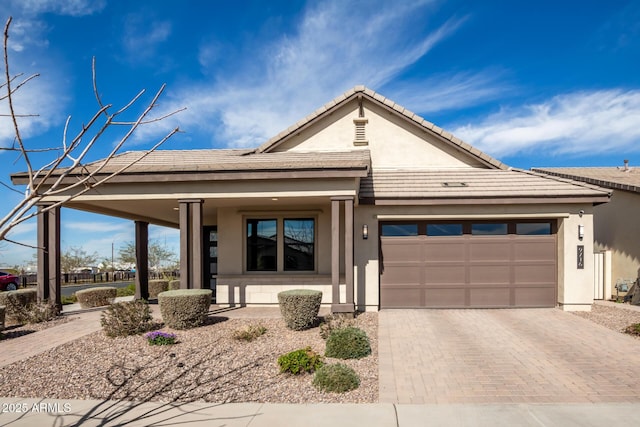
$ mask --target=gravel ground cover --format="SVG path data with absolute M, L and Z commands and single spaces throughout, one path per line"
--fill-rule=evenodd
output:
M 53 320 L 45 322 L 22 325 L 10 324 L 6 324 L 5 328 L 2 332 L 2 340 L 5 340 L 15 338 L 46 329 L 74 320 L 74 317 L 66 316 L 61 316 Z
M 377 313 L 365 313 L 358 316 L 354 323 L 366 332 L 371 341 L 372 355 L 358 360 L 325 359 L 326 363 L 343 363 L 353 368 L 361 378 L 360 388 L 341 394 L 320 392 L 311 385 L 312 374 L 295 376 L 280 373 L 276 358 L 285 353 L 308 346 L 324 355 L 325 342 L 320 336 L 318 327 L 303 331 L 292 331 L 287 329 L 282 319 L 228 319 L 224 317 L 211 317 L 205 326 L 185 331 L 162 329 L 177 335 L 178 344 L 166 346 L 150 346 L 142 336 L 110 339 L 99 331 L 41 354 L 0 369 L 0 397 L 43 397 L 61 399 L 121 399 L 139 401 L 177 401 L 301 403 L 369 403 L 378 401 Z M 232 339 L 233 332 L 251 324 L 262 324 L 268 331 L 251 343 Z
M 573 314 L 584 318 L 618 332 L 624 333 L 624 331 L 630 324 L 640 323 L 640 312 L 622 307 L 593 304 L 590 312 L 572 312 Z M 640 336 L 628 334 L 636 339 L 640 339 Z

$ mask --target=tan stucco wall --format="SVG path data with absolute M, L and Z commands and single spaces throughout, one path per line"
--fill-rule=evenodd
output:
M 640 259 L 640 229 L 637 224 L 640 217 L 640 194 L 622 190 L 615 190 L 609 203 L 597 206 L 594 211 L 595 241 L 595 250 L 610 250 L 612 254 L 611 272 L 613 285 L 620 279 L 634 279 L 639 277 Z
M 364 102 L 364 113 L 369 122 L 365 125 L 368 146 L 354 146 L 355 128 L 353 119 L 358 118 L 358 104 L 354 100 L 331 114 L 326 121 L 321 122 L 302 131 L 277 147 L 275 151 L 319 151 L 367 149 L 371 150 L 372 169 L 413 168 L 439 168 L 480 167 L 481 165 L 467 154 L 461 153 L 439 140 L 438 137 L 419 129 L 414 125 L 374 104 Z

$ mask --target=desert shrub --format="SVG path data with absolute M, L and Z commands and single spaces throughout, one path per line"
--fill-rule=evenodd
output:
M 29 322 L 29 310 L 37 301 L 37 289 L 19 289 L 14 291 L 0 292 L 0 305 L 5 307 L 5 318 L 7 322 L 22 324 Z
M 94 288 L 84 289 L 76 292 L 76 296 L 80 304 L 81 308 L 90 308 L 110 305 L 115 299 L 117 295 L 117 291 L 115 287 L 92 287 Z
M 332 331 L 349 326 L 353 326 L 354 322 L 353 315 L 345 313 L 337 313 L 325 317 L 323 322 L 320 325 L 320 336 L 325 340 L 328 338 Z
M 243 340 L 249 342 L 254 340 L 265 333 L 266 333 L 267 329 L 263 326 L 259 324 L 251 324 L 246 327 L 233 332 L 232 337 L 237 340 Z
M 0 306 L 0 331 L 2 331 L 4 329 L 5 325 L 5 317 L 6 307 L 4 306 Z
M 169 283 L 167 280 L 159 279 L 149 280 L 148 284 L 149 294 L 149 299 L 157 299 L 159 293 L 164 292 L 168 290 Z
M 176 343 L 176 336 L 175 334 L 159 331 L 153 331 L 145 334 L 145 338 L 146 338 L 149 345 L 172 345 Z
M 369 339 L 364 331 L 356 327 L 346 327 L 332 331 L 327 340 L 325 354 L 328 357 L 343 359 L 358 359 L 367 356 L 371 353 L 371 349 Z
M 180 288 L 180 280 L 170 280 L 168 284 L 168 290 L 179 290 Z
M 166 325 L 175 329 L 186 329 L 199 326 L 203 324 L 208 312 L 211 301 L 212 291 L 209 289 L 184 289 L 180 290 L 166 291 L 158 294 L 158 299 L 162 318 Z
M 295 330 L 302 330 L 310 328 L 316 323 L 322 297 L 322 292 L 317 290 L 298 289 L 285 291 L 278 293 L 278 300 L 282 316 L 288 328 Z
M 312 383 L 317 389 L 326 392 L 342 393 L 348 391 L 358 388 L 360 384 L 360 380 L 356 372 L 351 368 L 342 364 L 329 364 L 321 367 L 316 371 Z
M 640 335 L 640 323 L 636 323 L 628 326 L 624 329 L 625 333 L 633 335 Z
M 135 295 L 136 290 L 136 286 L 132 283 L 125 287 L 119 288 L 117 288 L 117 297 L 120 297 L 131 296 Z
M 143 300 L 136 300 L 134 301 L 120 302 L 112 304 L 101 314 L 101 325 L 105 334 L 110 337 L 114 337 L 134 335 L 146 332 L 154 328 L 152 321 L 151 311 L 147 302 Z
M 280 372 L 287 372 L 293 374 L 299 374 L 305 372 L 312 372 L 318 369 L 323 365 L 322 356 L 313 351 L 310 346 L 305 348 L 293 351 L 289 353 L 282 355 L 278 358 L 278 364 L 280 368 Z
M 77 298 L 75 294 L 73 294 L 69 296 L 61 296 L 61 304 L 63 305 L 67 305 L 71 304 L 76 303 L 78 302 Z
M 40 302 L 42 303 L 31 304 L 28 308 L 26 314 L 26 323 L 40 323 L 50 321 L 56 319 L 60 314 L 58 307 L 54 304 L 46 302 Z

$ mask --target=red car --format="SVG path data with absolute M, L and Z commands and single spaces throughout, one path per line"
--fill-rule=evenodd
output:
M 0 271 L 0 291 L 9 291 L 18 289 L 20 282 L 20 278 L 16 276 L 9 273 Z

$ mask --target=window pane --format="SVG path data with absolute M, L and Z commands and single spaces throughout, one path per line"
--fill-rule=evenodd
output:
M 277 265 L 277 221 L 274 219 L 249 219 L 247 222 L 247 270 L 252 271 L 276 271 Z
M 418 224 L 382 224 L 382 236 L 418 236 Z
M 453 236 L 462 235 L 463 231 L 462 224 L 427 224 L 427 236 Z
M 472 235 L 506 235 L 508 231 L 507 223 L 479 223 L 477 224 L 472 224 Z
M 520 235 L 551 235 L 551 223 L 516 223 L 516 233 Z
M 285 271 L 314 271 L 314 257 L 315 229 L 314 219 L 284 219 L 284 267 Z

